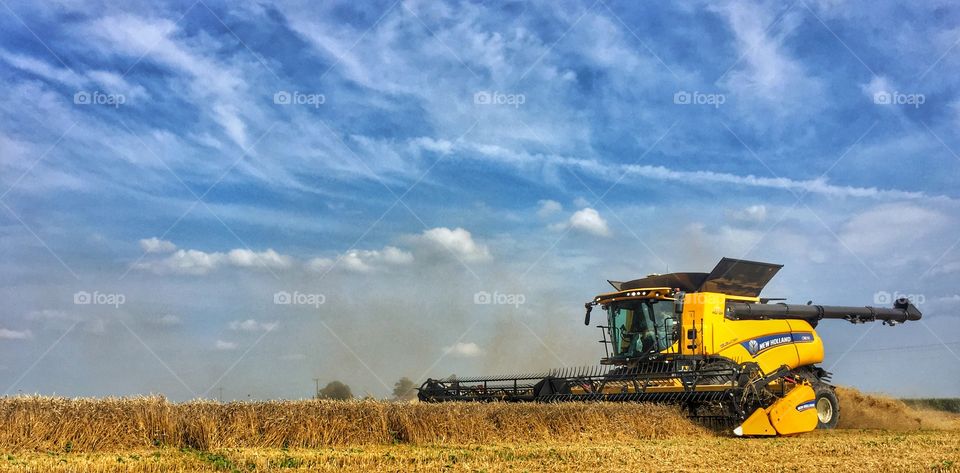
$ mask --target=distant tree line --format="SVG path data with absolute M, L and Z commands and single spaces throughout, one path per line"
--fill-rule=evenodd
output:
M 348 400 L 354 398 L 352 391 L 350 386 L 338 380 L 330 381 L 324 388 L 318 390 L 315 394 L 315 399 L 334 400 Z M 395 384 L 392 392 L 394 401 L 408 401 L 417 397 L 416 387 L 412 380 L 406 377 L 401 377 Z

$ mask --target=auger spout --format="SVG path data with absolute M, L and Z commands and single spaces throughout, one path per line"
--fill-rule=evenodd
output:
M 726 318 L 733 320 L 753 320 L 786 319 L 814 321 L 825 319 L 841 319 L 856 323 L 879 321 L 894 323 L 919 320 L 922 316 L 921 312 L 907 299 L 896 300 L 893 308 L 881 308 L 866 306 L 832 306 L 808 304 L 804 305 L 779 303 L 775 304 L 760 304 L 733 302 L 726 305 Z

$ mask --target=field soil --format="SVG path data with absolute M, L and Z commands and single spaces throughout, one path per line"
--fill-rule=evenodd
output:
M 428 404 L 363 401 L 298 401 L 220 404 L 211 402 L 171 403 L 159 398 L 69 400 L 60 398 L 22 397 L 0 399 L 0 471 L 122 471 L 145 472 L 180 471 L 399 471 L 840 471 L 960 471 L 960 415 L 939 411 L 914 409 L 900 401 L 841 388 L 841 428 L 789 437 L 743 439 L 712 432 L 690 422 L 670 407 L 632 404 Z

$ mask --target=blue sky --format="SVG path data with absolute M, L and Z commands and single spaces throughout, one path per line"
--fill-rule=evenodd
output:
M 0 389 L 78 395 L 162 393 L 174 399 L 210 396 L 271 398 L 309 396 L 315 378 L 345 380 L 357 391 L 382 397 L 396 379 L 593 364 L 602 354 L 594 329 L 581 326 L 582 304 L 614 280 L 667 271 L 708 271 L 723 255 L 785 264 L 765 294 L 831 304 L 867 305 L 896 292 L 913 295 L 925 314 L 923 322 L 890 328 L 824 322 L 820 327 L 836 382 L 899 395 L 956 395 L 960 386 L 960 262 L 958 206 L 960 91 L 955 80 L 960 64 L 960 11 L 951 3 L 798 2 L 427 2 L 401 1 L 351 3 L 161 2 L 5 2 L 0 12 L 0 160 L 0 293 L 6 302 L 0 320 Z M 480 291 L 522 298 L 523 304 L 474 304 Z M 295 304 L 275 304 L 277 294 L 290 294 Z M 76 294 L 90 294 L 93 303 L 76 303 Z

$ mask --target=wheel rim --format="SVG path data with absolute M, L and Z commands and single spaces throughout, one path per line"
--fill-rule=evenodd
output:
M 816 408 L 819 420 L 823 424 L 827 424 L 832 420 L 833 414 L 833 408 L 832 404 L 829 399 L 825 398 L 820 398 L 816 404 Z

